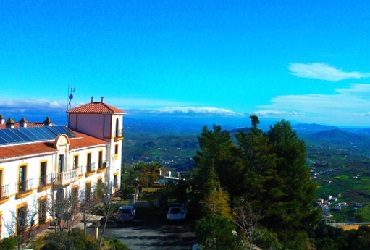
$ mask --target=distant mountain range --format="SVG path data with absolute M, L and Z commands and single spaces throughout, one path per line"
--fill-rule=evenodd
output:
M 178 170 L 183 171 L 192 167 L 192 163 L 191 159 L 198 148 L 197 136 L 201 135 L 202 127 L 205 125 L 212 129 L 213 124 L 219 125 L 234 135 L 240 130 L 249 131 L 249 119 L 245 118 L 221 117 L 216 117 L 210 116 L 204 117 L 180 116 L 176 115 L 136 116 L 125 116 L 125 141 L 123 151 L 123 156 L 125 163 L 133 163 L 139 161 L 156 161 Z M 314 123 L 310 124 L 298 123 L 291 126 L 297 133 L 308 145 L 344 148 L 352 149 L 358 152 L 370 150 L 370 129 L 366 128 L 340 128 L 333 126 L 326 126 Z M 277 121 L 261 119 L 261 129 L 266 130 Z
M 192 113 L 186 114 L 164 114 L 132 112 L 127 112 L 124 118 L 124 135 L 125 141 L 123 145 L 123 155 L 124 163 L 130 164 L 139 161 L 156 161 L 167 166 L 178 170 L 183 171 L 192 167 L 192 158 L 198 148 L 198 143 L 197 138 L 201 133 L 203 126 L 207 126 L 211 129 L 214 124 L 219 125 L 224 129 L 228 130 L 233 135 L 241 130 L 248 131 L 250 126 L 250 120 L 248 117 L 236 116 L 226 116 L 211 114 L 196 114 Z M 370 128 L 358 128 L 354 127 L 348 128 L 321 125 L 314 123 L 309 124 L 301 123 L 292 123 L 292 127 L 308 146 L 312 147 L 321 146 L 319 147 L 344 148 L 354 151 L 357 154 L 370 154 Z M 65 111 L 61 110 L 49 113 L 45 110 L 40 109 L 36 110 L 27 110 L 22 113 L 16 112 L 16 110 L 6 110 L 7 112 L 3 114 L 7 120 L 10 116 L 17 122 L 24 116 L 28 121 L 43 121 L 48 115 L 54 123 L 60 125 L 65 125 L 67 120 L 67 115 Z M 259 127 L 265 131 L 279 120 L 260 118 L 260 122 Z

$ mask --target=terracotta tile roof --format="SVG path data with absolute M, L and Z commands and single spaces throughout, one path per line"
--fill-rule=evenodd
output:
M 23 144 L 19 144 L 17 145 L 0 147 L 0 161 L 5 159 L 24 156 L 31 155 L 46 153 L 51 153 L 56 152 L 56 150 L 53 146 L 53 142 L 39 142 L 37 143 Z
M 80 133 L 76 131 L 72 130 L 73 132 L 76 136 L 76 138 L 69 138 L 70 140 L 70 149 L 76 149 L 86 147 L 101 145 L 103 145 L 107 144 L 107 142 L 103 140 L 96 138 L 95 137 Z
M 110 114 L 121 113 L 119 114 L 125 113 L 123 110 L 116 108 L 112 106 L 108 105 L 103 102 L 92 102 L 87 104 L 68 110 L 67 113 L 84 113 L 95 114 L 99 113 L 100 115 L 101 113 L 108 114 L 106 113 Z
M 39 142 L 24 144 L 9 145 L 0 147 L 0 161 L 17 157 L 25 157 L 34 155 L 38 154 L 49 153 L 54 153 L 57 151 L 54 147 L 54 141 L 49 141 L 47 142 Z M 75 149 L 103 145 L 107 144 L 107 142 L 103 140 L 95 138 L 95 137 L 87 135 L 74 131 L 72 131 L 76 134 L 76 138 L 70 138 L 70 149 Z
M 42 122 L 28 122 L 27 125 L 27 127 L 40 127 L 44 126 L 44 123 Z M 21 123 L 18 122 L 14 123 L 14 128 L 20 128 L 20 124 Z M 4 124 L 0 124 L 0 129 L 6 128 L 6 123 L 2 123 Z

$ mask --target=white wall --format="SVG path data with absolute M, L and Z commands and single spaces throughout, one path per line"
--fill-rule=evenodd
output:
M 39 191 L 39 179 L 41 175 L 41 162 L 46 161 L 47 163 L 47 174 L 56 173 L 58 172 L 58 153 L 53 153 L 51 154 L 34 156 L 30 157 L 24 157 L 21 159 L 15 159 L 0 163 L 0 168 L 3 172 L 3 176 L 2 185 L 8 185 L 9 189 L 9 199 L 0 205 L 0 212 L 2 215 L 2 226 L 1 238 L 8 237 L 9 233 L 5 225 L 8 225 L 14 223 L 17 207 L 18 206 L 23 203 L 27 203 L 29 211 L 38 210 L 38 199 L 41 197 L 46 197 L 50 200 L 52 187 Z M 79 155 L 79 166 L 82 167 L 82 174 L 77 178 L 72 180 L 66 187 L 65 195 L 70 194 L 73 186 L 79 186 L 79 194 L 84 194 L 86 182 L 91 182 L 93 188 L 96 184 L 99 178 L 105 183 L 105 172 L 95 173 L 89 176 L 85 177 L 87 158 L 87 154 L 89 151 L 92 155 L 92 163 L 94 163 L 97 169 L 98 157 L 98 152 L 103 150 L 103 161 L 108 160 L 104 157 L 106 156 L 107 146 L 101 146 L 103 145 L 88 148 L 76 149 L 68 152 L 66 156 L 66 172 L 72 171 L 73 163 L 73 156 L 77 154 Z M 27 180 L 33 179 L 31 184 L 30 182 L 30 188 L 32 191 L 27 196 L 20 198 L 15 197 L 18 191 L 16 184 L 19 180 L 19 167 L 23 165 L 27 165 Z M 38 216 L 36 216 L 35 224 L 38 224 Z M 46 217 L 51 218 L 48 213 Z

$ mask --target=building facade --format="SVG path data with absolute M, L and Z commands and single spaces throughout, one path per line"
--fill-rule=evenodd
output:
M 99 102 L 94 102 L 92 98 L 90 103 L 68 110 L 68 126 L 58 126 L 53 124 L 48 117 L 43 123 L 30 123 L 24 118 L 18 122 L 14 122 L 10 117 L 5 123 L 5 118 L 0 115 L 0 223 L 0 238 L 15 235 L 26 221 L 28 226 L 34 228 L 46 227 L 52 219 L 50 207 L 51 201 L 73 196 L 77 201 L 82 202 L 90 199 L 99 183 L 104 184 L 104 193 L 111 195 L 119 190 L 122 161 L 123 121 L 124 111 L 104 103 L 103 97 Z

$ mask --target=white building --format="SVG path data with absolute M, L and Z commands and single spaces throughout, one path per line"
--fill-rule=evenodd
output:
M 47 199 L 60 197 L 75 196 L 80 201 L 88 199 L 99 181 L 106 184 L 106 193 L 111 194 L 117 192 L 120 185 L 121 163 L 123 132 L 122 128 L 124 111 L 105 104 L 103 97 L 100 102 L 94 102 L 92 98 L 90 103 L 68 110 L 68 127 L 53 125 L 48 117 L 43 123 L 30 123 L 24 118 L 17 124 L 10 117 L 5 123 L 5 118 L 0 114 L 0 219 L 0 239 L 17 233 L 17 223 L 22 223 L 24 211 L 32 211 L 36 216 L 31 224 L 35 228 L 42 228 L 47 226 L 52 219 L 46 210 Z M 13 233 L 9 229 L 9 225 L 14 225 Z

